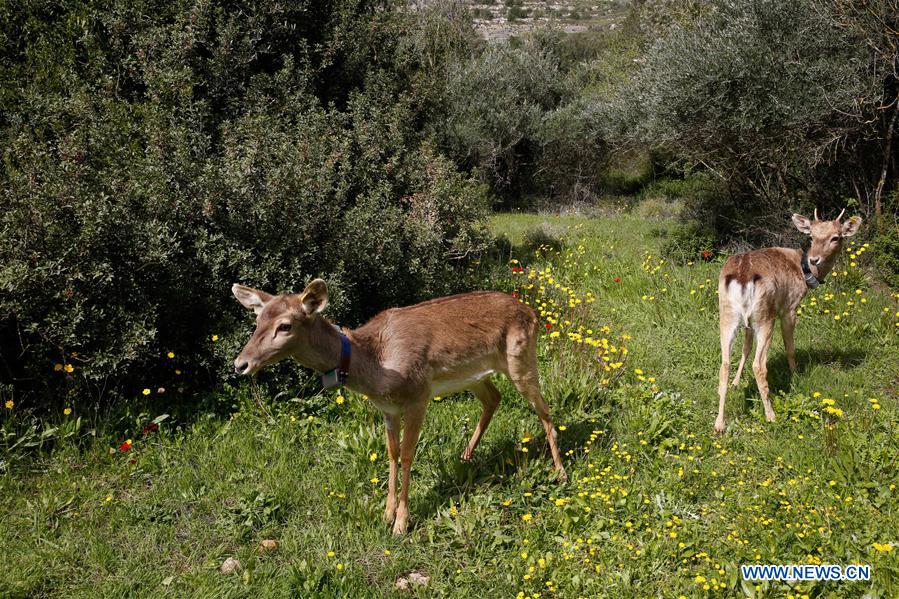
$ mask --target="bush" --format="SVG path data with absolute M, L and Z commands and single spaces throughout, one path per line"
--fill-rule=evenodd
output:
M 662 257 L 680 264 L 704 259 L 708 260 L 713 256 L 716 238 L 713 233 L 697 224 L 676 226 L 669 234 L 661 249 Z
M 545 251 L 558 251 L 562 249 L 563 245 L 563 241 L 553 227 L 545 223 L 528 228 L 524 233 L 522 240 L 522 246 L 533 252 L 538 250 Z
M 235 11 L 218 2 L 182 9 L 165 3 L 133 12 L 130 4 L 73 5 L 66 10 L 32 16 L 24 6 L 5 19 L 2 112 L 3 165 L 0 171 L 5 209 L 0 216 L 0 383 L 14 383 L 18 402 L 30 395 L 35 403 L 124 395 L 165 386 L 168 393 L 221 379 L 252 322 L 230 295 L 230 284 L 237 281 L 275 291 L 297 291 L 312 276 L 322 275 L 333 284 L 334 298 L 328 315 L 353 326 L 382 308 L 456 290 L 461 278 L 452 275 L 485 247 L 486 190 L 420 140 L 421 97 L 414 85 L 418 57 L 408 57 L 397 41 L 408 16 L 381 9 L 381 2 L 296 3 L 286 14 L 278 1 Z
M 687 7 L 666 35 L 649 50 L 643 67 L 620 97 L 619 109 L 640 141 L 662 147 L 689 166 L 711 173 L 726 186 L 728 216 L 709 221 L 721 233 L 773 241 L 788 224 L 790 212 L 818 207 L 820 212 L 839 212 L 850 194 L 860 202 L 867 220 L 880 211 L 880 198 L 894 186 L 898 144 L 889 145 L 897 108 L 894 102 L 899 86 L 893 67 L 898 53 L 894 45 L 881 43 L 899 23 L 894 1 L 884 0 L 860 6 L 851 2 L 820 3 L 809 0 L 716 0 Z M 713 205 L 705 211 L 711 213 L 720 207 Z
M 599 98 L 581 94 L 578 85 L 560 70 L 558 51 L 562 46 L 558 38 L 544 34 L 517 45 L 495 45 L 469 59 L 452 65 L 443 95 L 442 117 L 433 123 L 434 135 L 441 147 L 463 167 L 481 173 L 507 209 L 527 207 L 533 196 L 550 196 L 554 202 L 567 202 L 593 198 L 604 178 L 609 155 L 606 139 L 607 120 L 605 102 Z

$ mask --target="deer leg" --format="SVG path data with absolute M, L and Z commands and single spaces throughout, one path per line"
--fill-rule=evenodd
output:
M 795 311 L 791 311 L 781 317 L 781 330 L 790 371 L 795 373 L 797 370 L 797 366 L 795 354 L 794 334 L 796 319 Z
M 557 443 L 557 435 L 550 416 L 549 409 L 540 391 L 538 373 L 536 350 L 535 342 L 522 341 L 518 346 L 526 342 L 527 346 L 524 352 L 517 354 L 510 352 L 507 357 L 509 365 L 509 376 L 516 388 L 529 402 L 539 417 L 544 428 L 549 445 L 554 465 L 558 473 L 559 480 L 563 482 L 567 481 L 567 474 L 563 466 Z
M 719 371 L 719 383 L 718 387 L 719 401 L 719 408 L 714 427 L 716 433 L 720 434 L 724 432 L 726 427 L 725 418 L 725 406 L 730 368 L 730 361 L 733 342 L 740 323 L 739 316 L 732 313 L 728 310 L 719 310 L 719 323 L 721 350 L 721 365 Z
M 501 400 L 501 395 L 490 380 L 485 380 L 471 389 L 482 403 L 482 412 L 478 423 L 473 435 L 461 456 L 461 460 L 465 462 L 471 461 L 474 452 L 485 430 L 487 429 L 495 411 Z
M 740 361 L 732 383 L 734 387 L 738 386 L 746 361 L 752 349 L 754 335 L 752 327 L 744 327 L 743 329 L 744 335 L 742 353 Z
M 393 523 L 395 518 L 397 505 L 397 484 L 398 462 L 400 454 L 400 438 L 398 426 L 398 418 L 389 414 L 384 414 L 384 419 L 386 435 L 386 442 L 389 462 L 388 495 L 383 519 L 385 523 L 389 524 Z
M 769 320 L 759 323 L 755 332 L 758 338 L 755 357 L 753 364 L 753 369 L 758 388 L 763 402 L 766 419 L 770 422 L 775 421 L 775 415 L 769 397 L 769 388 L 767 380 L 767 356 L 773 336 L 773 320 Z
M 425 414 L 427 404 L 427 400 L 420 400 L 407 406 L 404 415 L 404 429 L 402 437 L 401 452 L 402 479 L 401 490 L 397 507 L 393 530 L 393 534 L 404 534 L 408 526 L 408 501 L 411 467 Z

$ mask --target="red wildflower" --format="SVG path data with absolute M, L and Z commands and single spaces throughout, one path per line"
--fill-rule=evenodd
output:
M 119 446 L 118 450 L 121 452 L 126 452 L 130 450 L 132 445 L 129 441 L 125 441 Z
M 512 294 L 511 294 L 513 298 L 516 298 L 520 295 L 516 292 L 512 292 Z
M 143 435 L 147 435 L 154 432 L 158 431 L 159 426 L 156 422 L 151 422 L 143 427 Z
M 620 283 L 621 279 L 620 277 L 615 277 L 614 280 L 615 283 Z
M 553 326 L 549 323 L 548 322 L 545 326 L 546 329 L 551 329 L 552 327 Z
M 702 253 L 702 258 L 706 260 L 708 260 L 710 259 L 712 255 L 710 251 L 708 250 L 704 250 Z

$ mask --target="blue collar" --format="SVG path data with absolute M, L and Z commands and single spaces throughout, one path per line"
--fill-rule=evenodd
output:
M 326 390 L 338 386 L 345 385 L 348 379 L 351 356 L 351 345 L 349 340 L 340 327 L 333 325 L 339 336 L 341 344 L 341 353 L 339 362 L 336 368 L 321 375 L 322 386 Z

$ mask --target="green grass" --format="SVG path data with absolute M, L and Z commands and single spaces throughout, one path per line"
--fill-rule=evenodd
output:
M 500 214 L 493 228 L 520 244 L 527 230 L 542 223 L 565 243 L 559 254 L 539 257 L 519 249 L 524 274 L 483 275 L 500 287 L 546 303 L 546 316 L 556 321 L 540 345 L 542 374 L 571 481 L 554 484 L 538 419 L 505 380 L 499 383 L 504 399 L 472 465 L 457 460 L 479 415 L 479 403 L 465 394 L 431 403 L 413 470 L 410 534 L 395 538 L 381 521 L 387 465 L 380 416 L 356 394 L 339 405 L 333 395 L 302 399 L 260 397 L 253 389 L 223 389 L 197 401 L 200 408 L 162 422 L 159 431 L 139 438 L 140 425 L 157 413 L 118 423 L 96 422 L 97 438 L 74 432 L 77 413 L 56 419 L 58 441 L 44 451 L 8 451 L 0 470 L 0 596 L 179 597 L 385 596 L 395 592 L 395 579 L 413 570 L 431 577 L 423 596 L 592 596 L 899 596 L 899 517 L 897 451 L 899 352 L 896 296 L 871 286 L 862 274 L 867 252 L 850 268 L 848 255 L 841 258 L 838 275 L 807 299 L 796 331 L 800 371 L 790 377 L 778 334 L 770 354 L 770 378 L 777 423 L 765 423 L 751 376 L 729 395 L 727 433 L 718 439 L 712 433 L 719 359 L 715 283 L 721 263 L 661 264 L 658 255 L 669 223 L 623 216 L 607 220 Z M 740 563 L 802 563 L 871 564 L 872 582 L 746 584 L 739 578 Z M 593 350 L 570 339 L 580 325 L 582 338 L 608 339 L 610 362 L 623 365 L 607 372 Z M 5 434 L 23 430 L 25 416 L 12 409 L 1 418 Z M 231 555 L 244 565 L 238 574 L 221 575 L 217 568 Z M 110 452 L 125 439 L 109 431 L 134 431 L 131 451 Z M 261 555 L 257 543 L 271 537 L 281 544 L 276 552 Z M 824 414 L 822 399 L 833 399 L 843 416 Z

